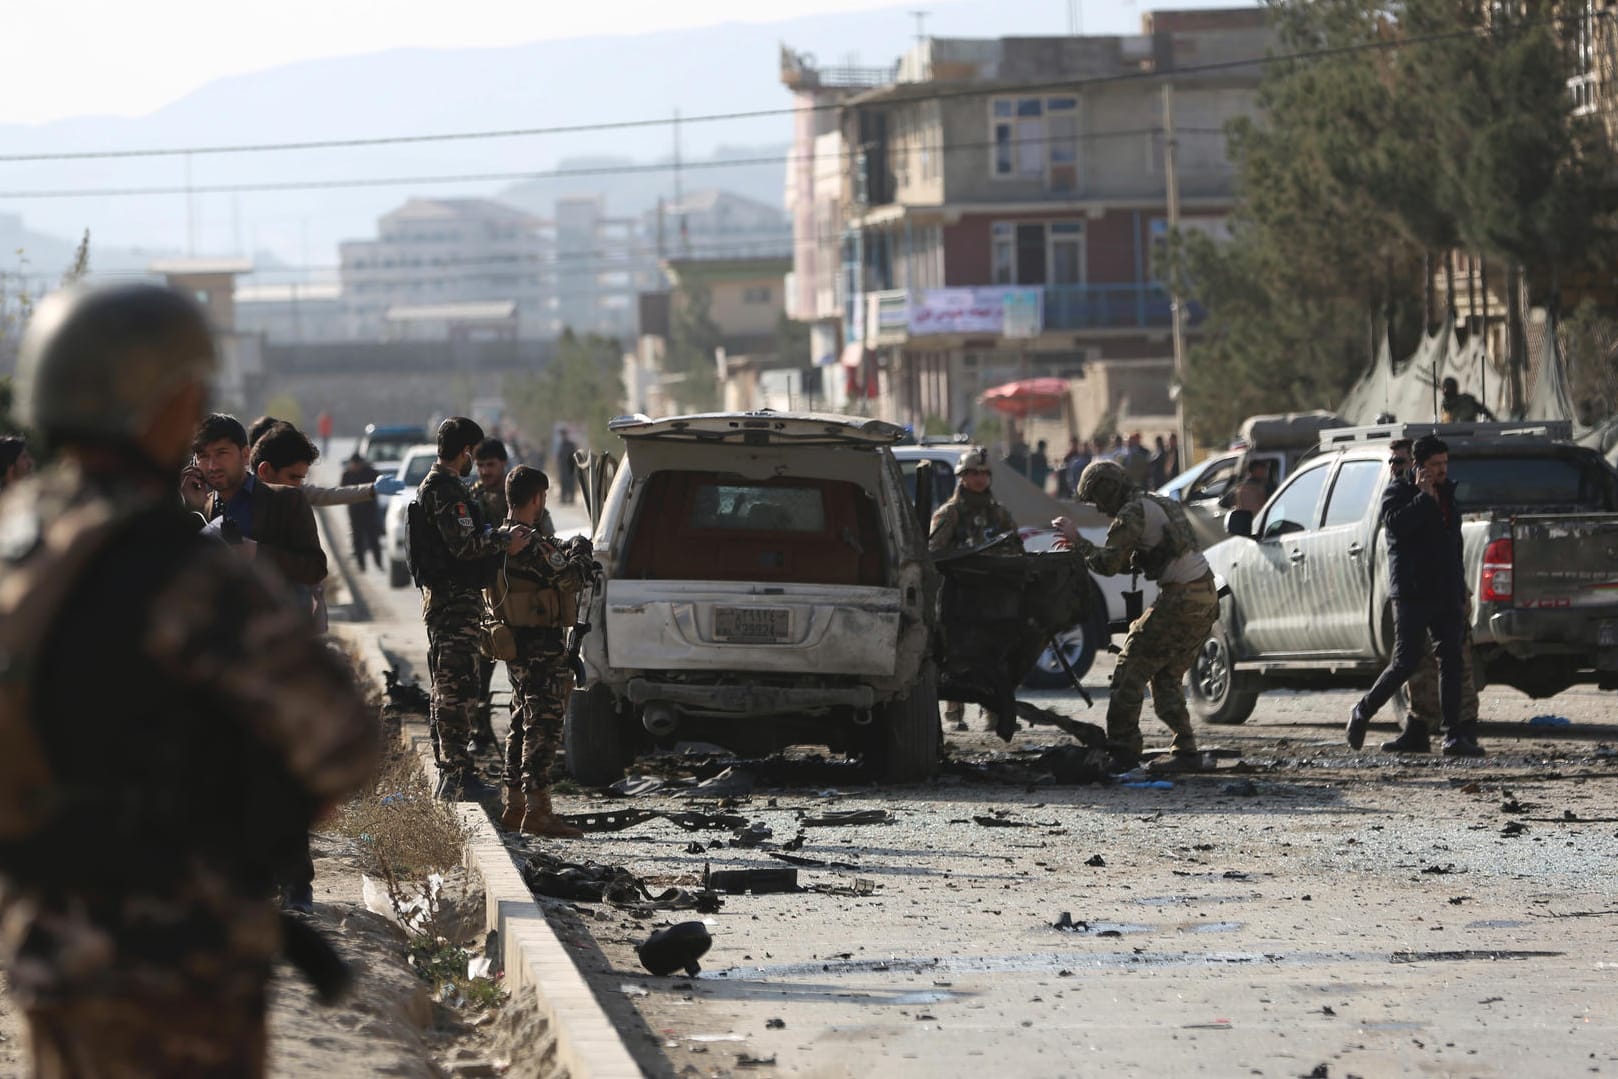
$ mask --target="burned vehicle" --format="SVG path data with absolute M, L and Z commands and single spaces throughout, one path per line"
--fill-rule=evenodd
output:
M 611 783 L 643 748 L 693 741 L 713 742 L 743 754 L 768 752 L 801 743 L 864 756 L 890 782 L 921 780 L 936 773 L 940 751 L 935 634 L 938 579 L 890 447 L 904 435 L 897 425 L 858 417 L 760 412 L 613 420 L 609 429 L 624 440 L 625 456 L 607 491 L 593 497 L 594 542 L 604 578 L 581 605 L 584 686 L 573 693 L 565 718 L 564 747 L 568 769 L 583 784 Z

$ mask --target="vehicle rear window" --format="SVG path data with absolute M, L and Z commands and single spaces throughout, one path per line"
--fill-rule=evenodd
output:
M 957 481 L 953 471 L 953 464 L 941 459 L 933 458 L 934 494 L 933 503 L 935 507 L 952 497 L 955 491 Z M 916 489 L 916 478 L 919 460 L 915 458 L 901 458 L 899 462 L 907 496 L 911 504 L 915 503 Z
M 361 451 L 371 462 L 384 461 L 399 461 L 414 446 L 425 440 L 419 433 L 402 433 L 397 435 L 377 434 L 366 441 Z
M 423 455 L 410 459 L 407 463 L 403 481 L 408 484 L 419 485 L 426 476 L 435 462 L 435 457 Z
M 1450 458 L 1449 478 L 1457 484 L 1456 497 L 1464 510 L 1480 510 L 1497 507 L 1544 507 L 1577 506 L 1605 509 L 1611 508 L 1612 481 L 1596 463 L 1557 456 Z
M 824 529 L 826 517 L 823 494 L 819 488 L 737 483 L 708 483 L 696 485 L 688 519 L 688 528 L 700 530 L 754 530 L 804 532 L 819 532 Z

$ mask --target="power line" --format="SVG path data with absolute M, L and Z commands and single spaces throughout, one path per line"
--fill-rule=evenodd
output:
M 309 140 L 113 150 L 69 151 L 0 155 L 0 163 L 262 153 L 548 136 L 657 127 L 672 124 L 670 116 L 641 119 L 471 131 Z M 1082 78 L 988 87 L 981 86 L 916 92 L 896 91 L 883 100 L 883 105 L 1090 88 L 1123 83 L 1175 79 L 1280 63 L 1316 60 L 1480 36 L 1488 31 L 1480 28 L 1466 28 L 1399 39 L 1389 38 L 1339 46 L 1189 65 L 1164 71 L 1127 71 Z M 728 122 L 795 115 L 803 111 L 831 111 L 845 107 L 843 101 L 680 117 L 680 124 Z M 1582 19 L 1580 14 L 1559 14 L 1511 23 L 1515 30 Z
M 19 200 L 107 197 L 141 197 L 316 190 L 351 189 L 392 186 L 424 186 L 467 183 L 518 182 L 697 169 L 711 170 L 813 162 L 834 157 L 846 162 L 855 158 L 861 151 L 848 149 L 831 154 L 783 154 L 721 161 L 666 163 L 571 168 L 540 171 L 475 173 L 345 179 L 271 181 L 239 184 L 185 185 L 116 188 L 44 189 L 0 191 L 0 199 Z M 1062 141 L 1093 141 L 1158 134 L 1162 129 L 1156 127 L 1015 140 L 1016 145 Z M 920 148 L 939 153 L 988 149 L 997 145 L 992 140 L 948 145 L 936 144 Z M 1223 135 L 1222 128 L 1177 128 L 1179 134 Z

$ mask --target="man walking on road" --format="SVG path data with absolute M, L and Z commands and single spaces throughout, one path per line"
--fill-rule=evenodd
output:
M 507 798 L 501 820 L 502 828 L 553 837 L 578 838 L 583 832 L 555 816 L 550 797 L 550 769 L 562 732 L 563 718 L 572 686 L 572 675 L 565 658 L 565 632 L 575 619 L 578 595 L 589 567 L 590 548 L 587 542 L 571 545 L 583 558 L 568 558 L 569 549 L 536 540 L 520 553 L 506 556 L 486 594 L 495 618 L 512 631 L 516 656 L 507 662 L 515 708 L 504 757 Z M 536 529 L 547 498 L 549 479 L 541 470 L 520 465 L 507 476 L 505 502 L 510 508 L 507 525 Z
M 492 529 L 461 479 L 472 471 L 473 449 L 485 438 L 481 427 L 468 417 L 450 417 L 437 429 L 438 458 L 419 488 L 410 529 L 411 551 L 423 590 L 423 612 L 429 643 L 429 667 L 432 678 L 432 721 L 441 773 L 438 795 L 449 800 L 484 801 L 495 794 L 481 779 L 467 747 L 479 702 L 479 630 L 484 611 L 483 587 L 489 582 L 495 555 L 521 553 L 531 539 L 527 526 Z
M 1393 602 L 1394 642 L 1392 661 L 1352 711 L 1345 734 L 1351 748 L 1361 748 L 1370 720 L 1416 669 L 1429 634 L 1433 641 L 1439 669 L 1439 695 L 1446 737 L 1442 751 L 1446 756 L 1479 757 L 1486 755 L 1476 739 L 1476 722 L 1463 723 L 1461 715 L 1461 646 L 1466 589 L 1462 557 L 1461 512 L 1454 499 L 1455 484 L 1447 479 L 1447 444 L 1430 434 L 1415 441 L 1413 448 L 1414 469 L 1394 476 L 1382 495 L 1381 518 L 1387 535 L 1389 590 Z
M 174 493 L 202 411 L 216 356 L 202 309 L 183 294 L 144 284 L 54 294 L 35 311 L 19 359 L 19 411 L 60 455 L 61 463 L 0 499 L 0 650 L 11 659 L 0 679 L 0 935 L 10 990 L 27 1015 L 37 1077 L 262 1076 L 266 1052 L 265 1007 L 271 965 L 286 932 L 309 932 L 282 920 L 269 902 L 274 852 L 304 835 L 318 812 L 364 784 L 374 766 L 380 732 L 348 670 L 316 641 L 305 614 L 288 606 L 275 575 L 202 536 Z
M 1063 516 L 1052 521 L 1071 545 L 1081 550 L 1090 568 L 1107 576 L 1135 570 L 1159 584 L 1159 597 L 1130 627 L 1113 675 L 1107 715 L 1108 747 L 1116 769 L 1135 768 L 1144 749 L 1139 717 L 1148 685 L 1158 717 L 1174 734 L 1169 756 L 1154 764 L 1158 770 L 1199 769 L 1201 759 L 1180 683 L 1217 618 L 1218 598 L 1211 569 L 1202 555 L 1182 504 L 1166 497 L 1141 491 L 1118 462 L 1094 461 L 1081 475 L 1075 499 L 1093 504 L 1113 521 L 1100 548 L 1082 538 L 1071 520 Z

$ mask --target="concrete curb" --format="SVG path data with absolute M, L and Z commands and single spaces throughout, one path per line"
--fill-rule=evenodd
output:
M 463 862 L 483 880 L 486 899 L 486 929 L 497 930 L 506 989 L 513 992 L 525 986 L 533 985 L 540 1008 L 556 1038 L 557 1062 L 571 1079 L 637 1079 L 643 1074 L 526 884 L 515 861 L 484 809 L 479 804 L 462 802 L 454 807 L 467 833 Z M 384 685 L 383 673 L 393 666 L 393 660 L 374 637 L 347 623 L 341 634 L 353 643 L 366 677 L 378 688 Z M 411 721 L 401 724 L 401 740 L 421 761 L 430 789 L 436 787 L 438 772 L 427 723 Z

